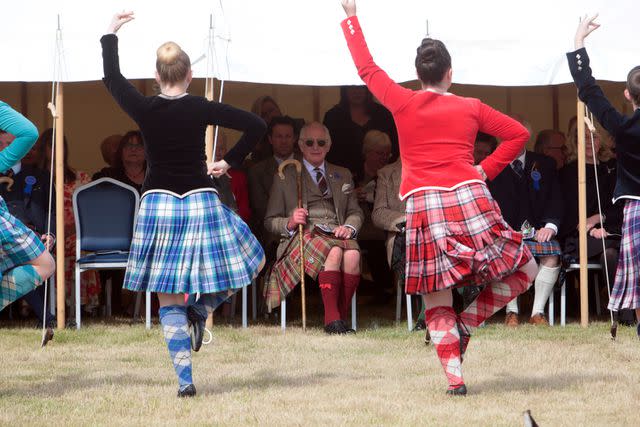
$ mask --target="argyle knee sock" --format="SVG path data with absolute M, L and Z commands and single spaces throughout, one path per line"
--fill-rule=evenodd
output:
M 493 282 L 486 286 L 477 297 L 459 316 L 467 326 L 476 327 L 489 318 L 503 307 L 509 302 L 528 289 L 531 285 L 526 274 L 521 271 L 517 271 L 500 281 Z
M 13 268 L 5 272 L 1 275 L 0 292 L 0 311 L 13 302 L 30 292 L 42 283 L 42 279 L 33 266 L 29 264 L 25 264 Z
M 358 288 L 360 281 L 360 274 L 354 275 L 355 274 L 342 273 L 342 281 L 343 285 L 341 291 L 339 305 L 340 316 L 342 320 L 346 321 L 349 310 L 353 296 Z
M 332 322 L 341 318 L 340 313 L 338 308 L 342 283 L 342 273 L 339 271 L 321 271 L 318 276 L 318 280 L 323 302 L 325 315 L 324 318 L 324 324 L 327 325 Z
M 552 292 L 559 275 L 560 267 L 548 267 L 541 265 L 534 282 L 535 290 L 534 302 L 531 316 L 538 314 L 544 314 L 545 306 Z
M 443 368 L 449 384 L 449 389 L 458 388 L 464 384 L 462 373 L 460 351 L 460 336 L 458 331 L 456 315 L 452 307 L 441 306 L 426 310 L 425 316 L 431 337 L 431 340 L 435 347 L 439 359 Z
M 163 333 L 178 380 L 181 389 L 182 388 L 192 383 L 191 343 L 188 326 L 185 306 L 175 305 L 160 307 L 159 311 L 160 319 L 163 329 Z

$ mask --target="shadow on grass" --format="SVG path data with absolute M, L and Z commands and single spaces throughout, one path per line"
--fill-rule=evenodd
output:
M 516 373 L 508 373 L 504 372 L 493 379 L 476 383 L 471 386 L 473 394 L 503 394 L 515 392 L 531 392 L 536 390 L 551 391 L 559 391 L 572 388 L 587 383 L 618 381 L 620 378 L 610 374 L 559 374 L 555 373 L 551 375 L 541 376 L 523 376 Z
M 198 386 L 198 393 L 206 395 L 219 394 L 223 394 L 243 389 L 252 390 L 264 390 L 272 388 L 301 388 L 319 384 L 325 381 L 337 377 L 337 374 L 321 372 L 317 373 L 294 376 L 287 376 L 276 370 L 262 370 L 248 378 L 228 377 L 223 379 L 215 384 L 205 384 Z

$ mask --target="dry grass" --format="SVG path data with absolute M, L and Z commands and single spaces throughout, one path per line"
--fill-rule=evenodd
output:
M 621 328 L 617 343 L 610 342 L 606 324 L 598 323 L 585 331 L 574 325 L 564 329 L 523 327 L 515 331 L 493 324 L 476 332 L 463 367 L 470 394 L 465 399 L 444 396 L 445 380 L 431 346 L 426 348 L 417 334 L 408 334 L 404 328 L 384 327 L 364 330 L 352 337 L 326 337 L 319 329 L 303 333 L 297 328 L 289 328 L 284 336 L 276 327 L 258 326 L 245 330 L 222 327 L 214 328 L 215 342 L 194 356 L 194 376 L 199 394 L 196 399 L 182 400 L 175 398 L 176 382 L 159 328 L 147 332 L 140 326 L 94 325 L 79 332 L 69 330 L 57 332 L 55 340 L 44 350 L 37 349 L 38 332 L 32 329 L 0 329 L 0 425 L 18 425 L 174 425 L 195 424 L 242 425 L 522 425 L 522 412 L 529 408 L 540 425 L 637 425 L 640 396 L 640 367 L 638 351 L 640 345 L 632 329 Z

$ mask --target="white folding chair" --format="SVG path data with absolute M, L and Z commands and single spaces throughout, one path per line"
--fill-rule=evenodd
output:
M 566 274 L 564 280 L 561 285 L 560 306 L 560 322 L 561 326 L 566 326 Z M 599 282 L 597 273 L 594 277 L 595 292 L 596 312 L 599 316 L 601 313 L 601 306 L 599 290 Z M 554 307 L 555 309 L 553 292 L 549 299 L 548 310 L 548 314 L 549 324 L 553 326 L 554 324 Z M 601 271 L 603 267 L 598 263 L 588 263 L 586 268 L 590 271 Z M 567 276 L 570 272 L 579 271 L 580 267 L 580 263 L 575 263 L 569 265 L 566 269 Z

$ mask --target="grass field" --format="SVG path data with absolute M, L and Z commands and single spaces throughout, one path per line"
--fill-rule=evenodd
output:
M 159 327 L 147 331 L 141 326 L 93 324 L 79 332 L 72 330 L 57 331 L 55 339 L 46 349 L 38 349 L 39 331 L 26 328 L 0 329 L 0 425 L 305 425 L 522 425 L 522 412 L 529 408 L 539 425 L 639 425 L 640 415 L 640 344 L 632 328 L 620 328 L 617 342 L 609 340 L 608 325 L 599 322 L 584 330 L 574 325 L 563 328 L 523 326 L 514 331 L 495 324 L 478 330 L 472 340 L 463 367 L 469 394 L 466 398 L 445 397 L 446 381 L 432 348 L 423 344 L 421 335 L 408 333 L 403 327 L 378 327 L 372 321 L 355 336 L 329 337 L 316 328 L 305 333 L 292 326 L 284 335 L 274 326 L 255 326 L 245 330 L 228 327 L 214 327 L 215 342 L 194 355 L 194 379 L 199 393 L 195 399 L 176 399 L 176 381 Z

